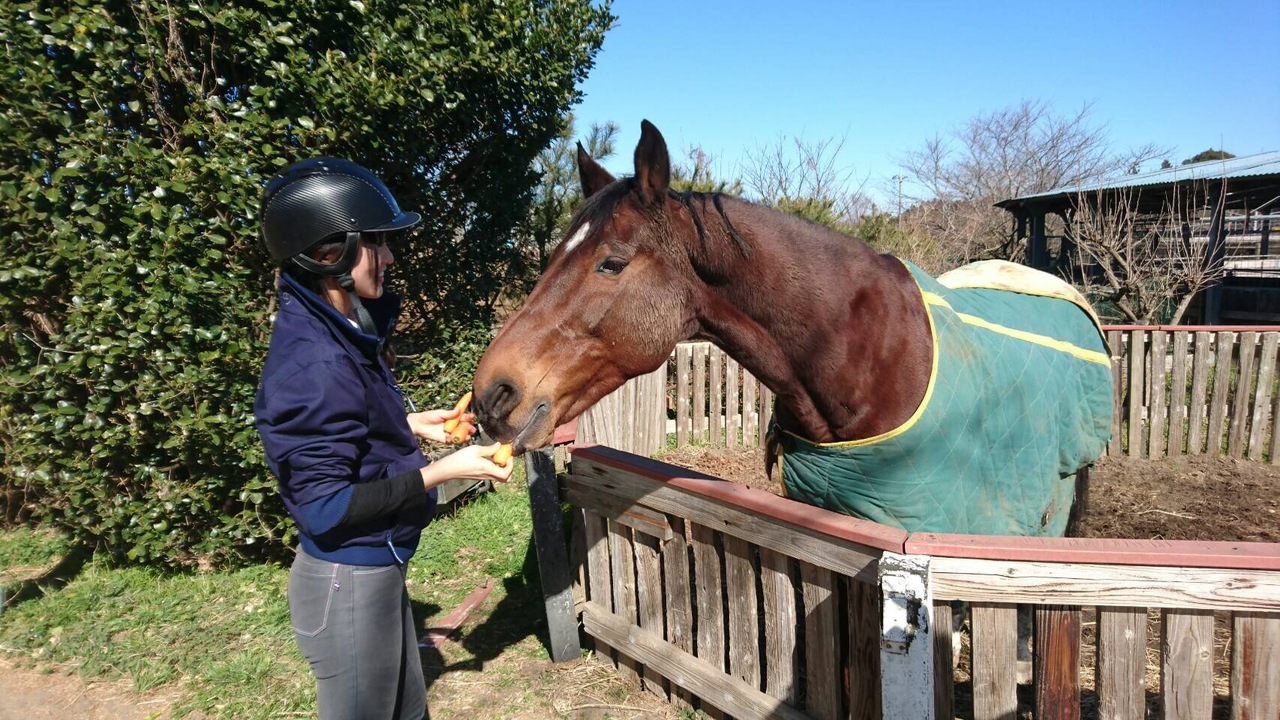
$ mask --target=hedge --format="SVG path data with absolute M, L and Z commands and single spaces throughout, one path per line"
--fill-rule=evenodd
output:
M 262 186 L 281 166 L 316 153 L 351 157 L 382 175 L 406 207 L 421 211 L 427 221 L 399 252 L 393 289 L 406 295 L 405 321 L 397 331 L 398 373 L 419 405 L 446 404 L 467 382 L 491 329 L 508 269 L 521 251 L 520 232 L 537 179 L 530 169 L 533 157 L 554 137 L 612 21 L 608 5 L 552 0 L 511 3 L 336 1 L 21 0 L 6 5 L 0 32 L 6 51 L 0 83 L 0 323 L 0 469 L 9 521 L 28 518 L 57 526 L 124 561 L 173 566 L 234 563 L 282 555 L 293 540 L 252 424 L 251 405 L 274 310 L 273 270 L 259 240 L 256 213 Z

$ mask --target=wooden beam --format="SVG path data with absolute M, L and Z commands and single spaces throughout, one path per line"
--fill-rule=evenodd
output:
M 675 683 L 736 718 L 744 720 L 812 720 L 809 716 L 731 676 L 726 675 L 714 666 L 688 654 L 663 641 L 660 637 L 622 619 L 591 603 L 587 603 L 583 609 L 583 623 L 588 633 L 601 638 L 611 645 L 624 646 L 639 660 Z
M 1014 562 L 933 557 L 931 564 L 934 598 L 949 600 L 989 601 L 996 598 L 1006 602 L 1037 604 L 1046 603 L 1212 609 L 1244 611 L 1280 612 L 1280 572 L 1195 568 Z
M 524 457 L 527 478 L 535 548 L 548 623 L 551 657 L 554 662 L 564 662 L 579 659 L 581 655 L 576 615 L 573 605 L 572 582 L 557 486 L 553 450 L 549 447 L 526 453 Z

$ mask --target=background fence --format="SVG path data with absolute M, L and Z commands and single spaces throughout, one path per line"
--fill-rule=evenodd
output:
M 1108 454 L 1151 458 L 1187 454 L 1224 455 L 1280 463 L 1280 433 L 1273 432 L 1274 420 L 1280 413 L 1280 374 L 1276 370 L 1280 327 L 1134 327 L 1112 326 L 1105 329 L 1112 358 L 1116 408 Z M 755 447 L 763 445 L 773 403 L 772 393 L 716 346 L 704 343 L 681 343 L 663 368 L 630 382 L 586 412 L 580 422 L 579 441 L 600 443 L 647 456 L 669 445 L 704 444 L 712 446 Z
M 1030 710 L 1038 720 L 1093 718 L 1280 718 L 1280 547 L 1274 544 L 982 537 L 912 534 L 841 515 L 608 448 L 576 449 L 570 474 L 561 478 L 563 496 L 578 509 L 580 611 L 584 628 L 623 676 L 682 707 L 699 707 L 715 718 L 965 718 L 1011 720 Z M 1033 684 L 1020 696 L 1016 675 L 1018 603 L 1034 607 Z M 951 607 L 962 599 L 971 609 L 971 642 L 953 664 Z

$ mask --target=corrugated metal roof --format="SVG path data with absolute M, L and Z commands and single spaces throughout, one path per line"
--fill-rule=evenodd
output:
M 1280 175 L 1280 151 L 1271 151 L 1248 156 L 1221 160 L 1213 160 L 1132 175 L 1127 175 L 1086 183 L 1056 188 L 1048 191 L 1021 196 L 1000 202 L 999 206 L 1021 201 L 1109 189 L 1169 184 L 1197 180 L 1232 178 L 1266 175 Z

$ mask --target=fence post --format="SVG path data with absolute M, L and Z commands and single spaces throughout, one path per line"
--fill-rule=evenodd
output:
M 554 662 L 564 662 L 577 659 L 581 656 L 577 620 L 573 605 L 571 572 L 569 566 L 558 491 L 553 450 L 549 447 L 525 453 L 524 460 L 528 483 L 535 547 L 547 615 L 551 657 Z
M 918 718 L 922 720 L 935 720 L 935 700 L 933 609 L 929 557 L 884 552 L 879 561 L 878 571 L 882 600 L 880 662 L 883 718 Z

